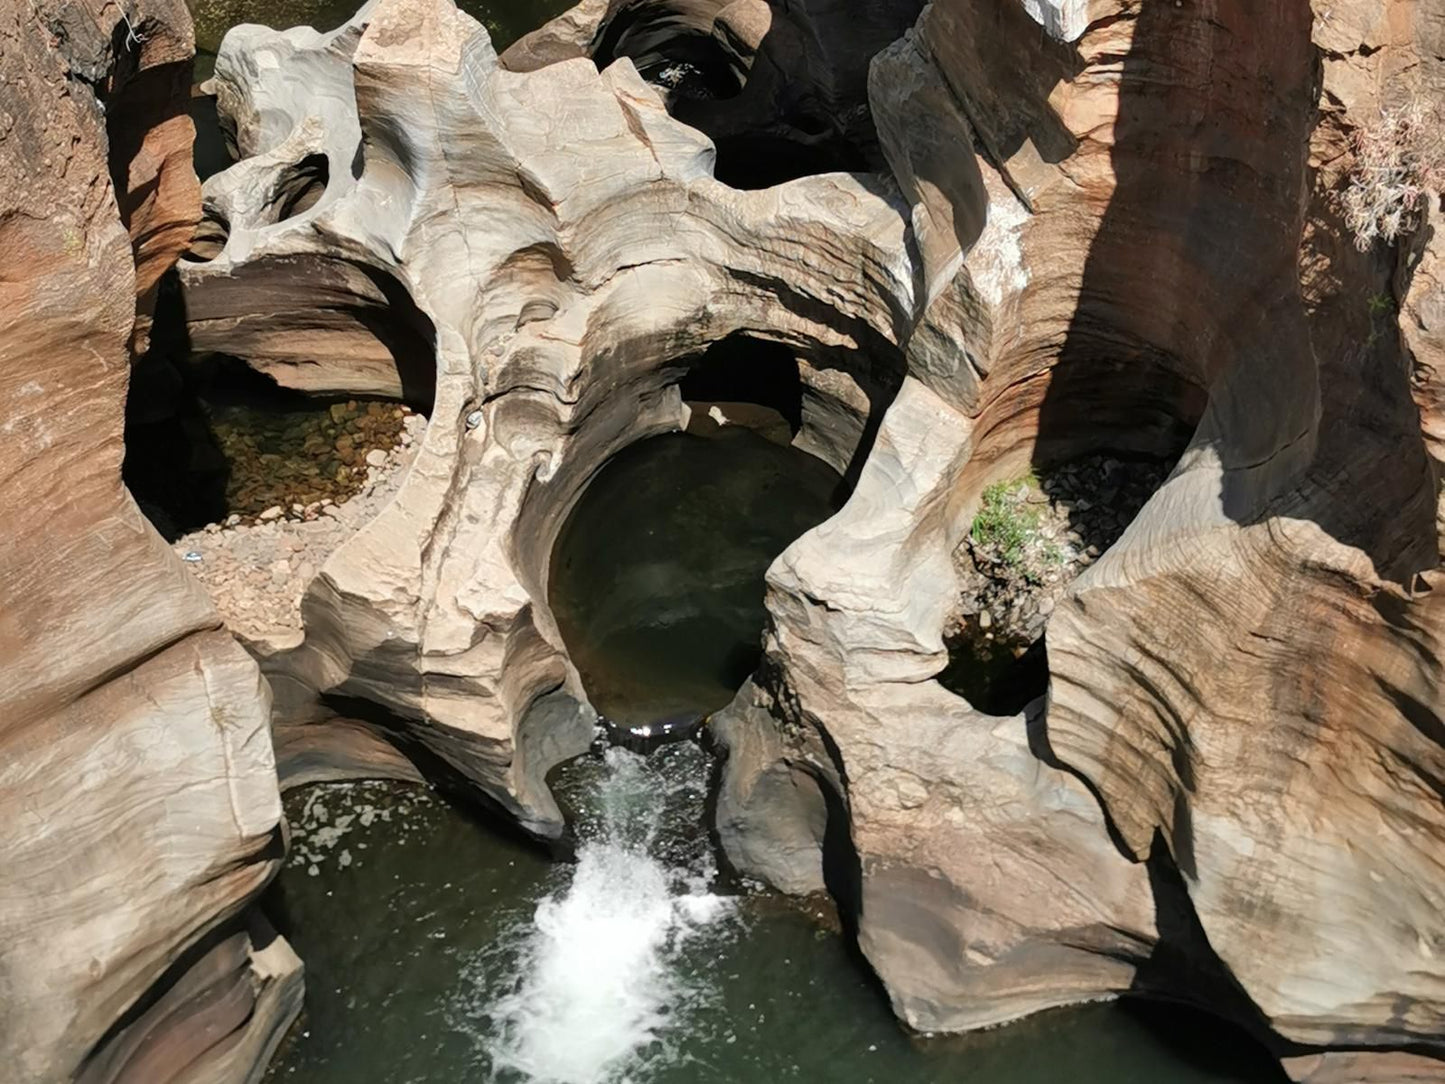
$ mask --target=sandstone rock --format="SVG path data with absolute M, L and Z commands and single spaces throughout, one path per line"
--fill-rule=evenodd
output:
M 916 1021 L 963 1027 L 1000 1015 L 1117 989 L 1169 987 L 1299 1043 L 1416 1051 L 1324 1058 L 1387 1079 L 1400 1058 L 1429 1073 L 1440 1031 L 1440 873 L 1441 693 L 1436 498 L 1405 381 L 1366 374 L 1403 372 L 1392 336 L 1372 334 L 1359 300 L 1381 289 L 1381 268 L 1354 253 L 1299 160 L 1316 120 L 1310 18 L 1300 9 L 1221 9 L 1207 27 L 1181 8 L 1091 6 L 1076 49 L 1041 38 L 1021 7 L 937 1 L 910 34 L 875 60 L 872 95 L 881 141 L 911 208 L 923 273 L 904 389 L 889 411 L 850 505 L 787 551 L 769 574 L 768 707 L 747 709 L 753 750 L 775 746 L 772 760 L 749 755 L 730 766 L 722 815 L 779 842 L 762 856 L 728 848 L 749 869 L 806 868 L 794 844 L 809 808 L 750 783 L 781 771 L 830 780 L 858 858 L 860 940 L 901 1011 Z M 1179 468 L 1116 543 L 1076 581 L 1047 624 L 1050 696 L 1021 764 L 1034 773 L 1068 766 L 1100 798 L 1121 852 L 1069 821 L 1022 787 L 1024 767 L 977 778 L 980 769 L 909 751 L 967 749 L 976 714 L 934 703 L 944 623 L 942 552 L 965 532 L 983 487 L 1023 470 L 1099 452 L 1171 456 L 1189 444 Z M 1014 953 L 972 952 L 970 905 L 993 889 L 991 874 L 950 856 L 995 853 L 1017 837 L 1082 892 L 1077 898 L 1032 881 L 1025 895 L 1049 900 L 1043 920 L 1019 924 L 998 940 Z M 1392 72 L 1435 85 L 1405 34 L 1358 52 L 1378 94 Z M 1074 906 L 1131 944 L 1071 945 L 1077 967 L 1044 963 Z M 1220 973 L 1216 953 L 1254 1005 L 1169 974 L 1181 961 Z M 950 779 L 1018 815 L 1018 836 L 950 793 Z M 1430 346 L 1418 346 L 1416 396 L 1431 427 Z M 1059 37 L 1076 37 L 1079 9 L 1034 9 Z M 1183 887 L 1165 901 L 1154 876 L 1174 865 Z M 998 720 L 986 748 L 1002 758 L 1007 727 Z M 1244 99 L 1265 123 L 1241 123 L 1232 104 Z M 926 439 L 938 461 L 900 456 Z M 1204 936 L 1179 938 L 1179 910 Z M 1247 201 L 1225 178 L 1251 176 Z M 1082 859 L 1097 881 L 1071 872 Z
M 0 511 L 5 559 L 0 565 L 0 715 L 1 865 L 6 889 L 0 895 L 0 1050 L 9 1080 L 49 1084 L 104 1070 L 104 1079 L 158 1079 L 145 1068 L 163 1063 L 172 1080 L 249 1080 L 253 1063 L 227 1053 L 249 1044 L 256 1057 L 295 1012 L 296 1000 L 262 1011 L 215 1015 L 202 988 L 220 980 L 244 992 L 272 966 L 244 952 L 176 968 L 187 952 L 226 936 L 277 866 L 280 809 L 267 726 L 269 699 L 255 665 L 219 626 L 216 612 L 120 485 L 123 411 L 137 301 L 169 260 L 195 209 L 185 206 L 188 138 L 158 87 L 172 86 L 170 64 L 188 67 L 189 21 L 183 6 L 149 2 L 129 7 L 134 45 L 115 6 L 48 2 L 0 11 L 0 76 L 6 85 L 0 130 L 0 384 L 7 420 L 0 428 Z M 121 1023 L 154 1032 L 144 1052 Z M 110 176 L 123 178 L 119 208 Z
M 196 313 L 256 304 L 252 286 L 291 294 L 293 268 L 350 266 L 391 284 L 435 331 L 436 404 L 416 461 L 395 501 L 327 560 L 302 605 L 307 640 L 290 656 L 267 663 L 305 688 L 359 701 L 460 769 L 534 831 L 553 835 L 562 823 L 542 777 L 551 764 L 586 747 L 593 718 L 545 604 L 546 561 L 562 515 L 598 463 L 632 440 L 682 424 L 676 381 L 705 347 L 736 332 L 779 342 L 820 369 L 841 369 L 877 412 L 902 376 L 896 336 L 913 288 L 899 203 L 884 186 L 843 175 L 807 178 L 765 192 L 741 193 L 711 178 L 713 148 L 699 133 L 675 122 L 625 58 L 602 73 L 580 58 L 527 74 L 501 69 L 481 28 L 442 0 L 384 0 L 328 39 L 247 31 L 226 37 L 216 78 L 235 82 L 220 102 L 268 102 L 267 111 L 239 106 L 236 124 L 253 156 L 207 182 L 204 198 L 226 203 L 232 239 L 212 260 L 188 263 L 182 274 Z M 332 180 L 320 202 L 279 224 L 256 209 L 314 130 L 310 120 L 348 100 L 343 90 L 316 90 L 301 76 L 316 64 L 355 76 L 352 124 L 322 125 Z M 326 328 L 323 370 L 339 372 L 356 345 Z M 862 437 L 862 426 L 820 439 L 849 455 Z M 338 141 L 346 130 L 361 132 L 361 155 Z M 856 408 L 815 414 L 814 431 Z M 226 349 L 256 359 L 241 335 Z M 262 71 L 255 59 L 264 49 L 278 64 Z M 295 144 L 283 154 L 268 151 L 277 138 Z
M 303 601 L 304 643 L 266 658 L 281 727 L 308 775 L 328 757 L 395 765 L 383 735 L 400 730 L 461 770 L 535 833 L 560 829 L 545 770 L 586 743 L 593 715 L 545 602 L 548 556 L 561 516 L 599 464 L 634 439 L 684 424 L 676 383 L 707 347 L 735 333 L 776 341 L 801 360 L 806 409 L 797 443 L 844 467 L 854 493 L 839 515 L 798 540 L 770 569 L 765 665 L 714 729 L 729 753 L 718 830 L 736 865 L 791 891 L 832 890 L 902 1016 L 921 1028 L 965 1029 L 1128 990 L 1188 998 L 1271 1032 L 1295 1074 L 1429 1072 L 1441 1039 L 1442 705 L 1438 495 L 1428 458 L 1437 407 L 1429 242 L 1397 268 L 1354 252 L 1326 198 L 1353 115 L 1377 106 L 1391 78 L 1433 90 L 1438 55 L 1375 11 L 1225 4 L 1204 20 L 1189 6 L 938 1 L 870 65 L 869 110 L 838 123 L 893 12 L 871 14 L 838 52 L 836 85 L 813 62 L 796 65 L 852 148 L 870 113 L 894 179 L 818 175 L 750 193 L 717 182 L 714 161 L 770 114 L 793 140 L 798 114 L 778 106 L 788 66 L 762 57 L 812 57 L 830 13 L 807 3 L 766 31 L 757 5 L 701 2 L 616 23 L 611 5 L 587 4 L 497 61 L 482 31 L 443 0 L 379 0 L 333 36 L 248 30 L 227 38 L 217 70 L 245 160 L 206 184 L 206 205 L 226 236 L 183 270 L 197 341 L 239 353 L 286 383 L 318 391 L 426 389 L 432 420 L 400 494 L 328 559 Z M 1085 456 L 1176 458 L 1180 464 L 1127 527 L 1112 474 L 1076 505 L 1118 543 L 1062 533 L 1088 567 L 1047 615 L 1005 599 L 973 610 L 1046 634 L 1050 688 L 1021 715 L 989 716 L 943 688 L 944 631 L 963 611 L 953 559 L 988 484 Z M 745 81 L 733 104 L 690 97 L 663 76 L 673 22 L 727 45 L 717 76 Z M 1358 300 L 1388 288 L 1402 301 L 1416 370 L 1413 402 L 1397 335 L 1379 334 Z M 715 134 L 721 150 L 666 110 Z
M 774 699 L 736 700 L 718 734 L 730 751 L 718 817 L 721 837 L 734 864 L 791 892 L 808 886 L 808 862 L 802 841 L 821 804 L 796 782 L 816 779 L 835 807 L 827 830 L 851 842 L 858 866 L 835 874 L 829 887 L 858 914 L 860 942 L 904 1020 L 922 1030 L 959 1030 L 996 1024 L 1049 1006 L 1094 999 L 1129 989 L 1157 938 L 1148 875 L 1113 849 L 1097 803 L 1079 782 L 1031 753 L 1027 719 L 985 717 L 929 679 L 945 662 L 942 638 L 960 523 L 942 512 L 970 446 L 971 425 L 911 377 L 887 413 L 854 495 L 841 513 L 794 543 L 770 570 L 768 604 L 775 620 L 766 651 L 785 687 L 768 690 Z

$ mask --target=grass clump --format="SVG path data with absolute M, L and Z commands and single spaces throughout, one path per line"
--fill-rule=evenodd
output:
M 986 488 L 981 495 L 981 506 L 972 524 L 971 535 L 976 545 L 988 549 L 998 560 L 1015 568 L 1023 563 L 1040 523 L 1042 511 L 1028 499 L 1040 490 L 1037 479 L 1031 474 L 1021 479 L 997 483 Z
M 1445 137 L 1440 110 L 1415 102 L 1410 105 L 1383 112 L 1376 122 L 1358 130 L 1350 137 L 1354 160 L 1339 198 L 1340 207 L 1358 250 L 1367 251 L 1378 241 L 1390 242 L 1416 228 L 1426 212 L 1431 192 L 1439 192 L 1445 180 Z

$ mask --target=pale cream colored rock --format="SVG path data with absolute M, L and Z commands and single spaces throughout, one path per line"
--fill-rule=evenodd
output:
M 560 832 L 561 818 L 541 777 L 553 763 L 586 747 L 594 719 L 546 605 L 547 562 L 561 518 L 597 465 L 632 440 L 682 426 L 676 362 L 737 331 L 782 343 L 811 365 L 852 373 L 847 408 L 817 413 L 810 429 L 846 466 L 864 426 L 829 427 L 858 410 L 858 395 L 878 412 L 901 373 L 900 322 L 911 305 L 912 278 L 900 202 L 883 186 L 844 175 L 812 177 L 758 192 L 737 192 L 711 178 L 711 143 L 669 117 L 659 97 L 623 59 L 602 73 L 582 58 L 524 74 L 501 69 L 480 26 L 443 0 L 381 0 L 329 39 L 248 31 L 225 39 L 217 75 L 236 84 L 220 101 L 268 102 L 267 123 L 239 116 L 258 153 L 207 182 L 204 196 L 229 214 L 231 240 L 212 260 L 186 263 L 182 276 L 199 312 L 216 312 L 308 288 L 292 279 L 295 267 L 345 267 L 406 294 L 435 341 L 435 405 L 414 465 L 395 500 L 327 559 L 303 601 L 304 644 L 266 665 L 296 687 L 366 701 L 462 771 L 534 832 Z M 337 143 L 342 126 L 322 126 L 333 182 L 319 203 L 277 224 L 256 208 L 310 136 L 311 119 L 336 108 L 330 81 L 313 96 L 304 76 L 316 65 L 354 75 L 354 122 L 362 136 L 360 176 L 348 172 L 356 150 Z M 312 356 L 335 390 L 371 363 L 345 368 L 355 344 L 327 330 L 331 347 Z M 227 351 L 254 357 L 244 336 L 227 340 Z M 277 64 L 262 71 L 254 58 L 267 50 Z M 272 116 L 290 95 L 289 122 Z

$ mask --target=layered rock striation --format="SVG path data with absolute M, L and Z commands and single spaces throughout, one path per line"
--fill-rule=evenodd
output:
M 1055 1005 L 1135 993 L 1191 1000 L 1251 1027 L 1302 1081 L 1440 1077 L 1442 756 L 1439 434 L 1438 192 L 1402 245 L 1355 246 L 1340 206 L 1359 132 L 1403 94 L 1439 98 L 1439 21 L 1423 4 L 1218 6 L 935 1 L 918 15 L 904 4 L 855 22 L 826 4 L 585 3 L 497 58 L 482 27 L 443 0 L 375 0 L 334 34 L 239 27 L 221 45 L 214 90 L 240 160 L 205 183 L 202 223 L 180 269 L 193 344 L 230 353 L 300 390 L 406 397 L 431 417 L 396 497 L 329 555 L 304 593 L 298 646 L 264 653 L 278 737 L 310 779 L 336 770 L 407 772 L 385 741 L 468 783 L 537 835 L 562 830 L 545 772 L 587 745 L 595 718 L 545 599 L 551 549 L 562 520 L 600 465 L 631 441 L 686 424 L 679 383 L 741 342 L 763 342 L 805 389 L 795 441 L 843 471 L 852 495 L 839 513 L 798 540 L 770 569 L 764 664 L 712 728 L 727 751 L 717 828 L 733 864 L 790 892 L 832 891 L 905 1022 L 926 1031 L 986 1027 Z M 944 685 L 948 633 L 965 611 L 955 559 L 989 485 L 1106 456 L 1177 463 L 1129 525 L 1061 594 L 1044 627 L 1048 681 L 1020 714 L 991 716 Z M 787 184 L 733 173 L 727 150 L 781 139 L 822 152 L 790 159 Z
M 847 468 L 902 378 L 899 338 L 909 316 L 913 285 L 902 205 L 888 182 L 833 173 L 750 194 L 714 180 L 712 143 L 668 115 L 662 98 L 624 58 L 601 72 L 585 57 L 526 73 L 504 69 L 480 26 L 444 2 L 385 0 L 332 35 L 240 28 L 227 37 L 217 62 L 216 90 L 243 159 L 205 184 L 205 215 L 228 224 L 224 245 L 189 255 L 181 269 L 193 341 L 223 347 L 296 387 L 400 393 L 404 382 L 357 339 L 379 325 L 369 317 L 316 327 L 309 373 L 295 373 L 270 344 L 292 319 L 271 304 L 282 295 L 299 322 L 314 308 L 355 315 L 375 300 L 368 284 L 383 283 L 394 303 L 376 321 L 426 328 L 427 354 L 411 360 L 436 372 L 427 433 L 397 499 L 328 559 L 303 600 L 304 643 L 267 661 L 282 726 L 346 717 L 376 724 L 459 772 L 533 831 L 556 835 L 563 823 L 542 777 L 550 766 L 585 749 L 595 721 L 545 602 L 551 542 L 582 486 L 611 454 L 635 439 L 684 424 L 677 385 L 713 343 L 740 338 L 777 344 L 809 382 L 799 434 Z M 298 163 L 321 160 L 329 180 L 314 201 L 277 219 L 266 200 L 286 187 Z
M 181 4 L 106 5 L 68 2 L 6 7 L 0 19 L 0 340 L 0 397 L 8 406 L 0 434 L 0 672 L 0 790 L 5 802 L 0 858 L 0 1056 L 15 1081 L 244 1081 L 252 1078 L 299 1007 L 300 967 L 283 940 L 247 922 L 243 911 L 276 869 L 280 854 L 280 808 L 268 728 L 270 698 L 256 665 L 222 627 L 215 609 L 141 514 L 121 483 L 124 408 L 132 344 L 142 342 L 156 282 L 187 242 L 198 210 L 183 96 L 191 55 L 189 17 Z
M 1248 10 L 1093 5 L 1075 42 L 1042 39 L 1013 6 L 937 3 L 873 66 L 873 116 L 912 211 L 928 292 L 907 352 L 932 409 L 905 429 L 958 451 L 932 473 L 887 458 L 887 435 L 912 397 L 905 382 L 848 508 L 788 551 L 770 573 L 767 691 L 735 706 L 738 757 L 722 804 L 724 839 L 742 863 L 785 885 L 806 857 L 815 879 L 828 871 L 802 829 L 843 818 L 857 858 L 860 941 L 906 1019 L 920 1027 L 973 1026 L 1060 1001 L 1134 990 L 1189 997 L 1250 1024 L 1286 1053 L 1308 1044 L 1362 1049 L 1289 1060 L 1301 1080 L 1336 1071 L 1387 1080 L 1401 1058 L 1427 1067 L 1438 1039 L 1441 729 L 1436 482 L 1421 431 L 1433 442 L 1429 293 L 1429 253 L 1397 270 L 1388 253 L 1356 251 L 1339 217 L 1327 152 L 1387 102 L 1388 79 L 1410 71 L 1414 94 L 1436 94 L 1424 12 L 1412 33 L 1404 5 L 1387 29 L 1362 11 Z M 949 579 L 940 561 L 968 524 L 987 483 L 1094 452 L 1175 455 L 1180 463 L 1115 545 L 1077 579 L 1047 625 L 1048 695 L 1013 721 L 935 707 Z M 1056 813 L 1022 784 L 1051 774 L 1050 798 L 1082 785 L 1096 798 L 1098 858 L 1060 833 Z M 1417 411 L 1398 330 L 1370 328 L 1368 298 L 1392 285 L 1405 302 Z M 894 529 L 865 501 L 873 485 L 893 496 L 900 480 L 935 480 L 912 510 L 893 504 Z M 986 727 L 1032 747 L 1012 778 L 978 779 L 1005 746 Z M 1081 894 L 1125 947 L 1080 936 L 1073 910 Z M 1008 836 L 971 806 L 1013 813 L 1032 831 L 997 857 Z M 998 914 L 1027 915 L 1037 903 L 1046 921 L 998 936 Z M 1041 950 L 1063 940 L 1084 966 L 1056 969 Z M 936 752 L 972 739 L 982 750 L 966 767 Z M 806 800 L 812 778 L 831 791 L 826 822 Z M 757 857 L 760 835 L 790 860 L 782 872 Z M 939 336 L 929 325 L 961 313 L 964 331 Z M 1015 984 L 1028 992 L 1010 1005 L 994 996 Z M 951 988 L 937 980 L 938 960 L 958 972 Z M 931 892 L 901 890 L 900 868 Z

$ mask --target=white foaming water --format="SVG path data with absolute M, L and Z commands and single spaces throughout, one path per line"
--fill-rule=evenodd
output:
M 731 911 L 728 901 L 707 891 L 711 871 L 703 868 L 669 868 L 652 853 L 669 792 L 669 783 L 648 771 L 642 757 L 615 748 L 606 754 L 608 774 L 599 793 L 600 809 L 594 837 L 582 843 L 570 885 L 539 902 L 515 965 L 518 978 L 513 991 L 497 999 L 487 1010 L 496 1030 L 489 1046 L 495 1073 L 502 1079 L 522 1079 L 544 1084 L 600 1084 L 632 1080 L 644 1053 L 666 1046 L 669 1031 L 679 1026 L 700 994 L 678 965 L 679 948 L 692 936 Z

